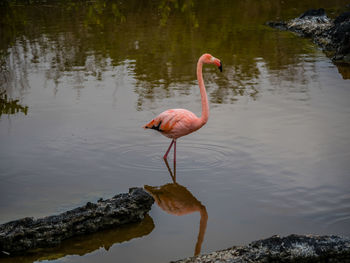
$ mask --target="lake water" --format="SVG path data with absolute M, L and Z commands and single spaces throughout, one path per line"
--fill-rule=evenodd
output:
M 244 244 L 276 234 L 333 234 L 350 236 L 350 69 L 343 65 L 336 65 L 313 43 L 292 33 L 275 30 L 264 25 L 265 21 L 294 18 L 309 8 L 324 8 L 332 18 L 343 11 L 348 1 L 190 1 L 95 1 L 10 1 L 0 5 L 0 86 L 0 223 L 28 216 L 39 217 L 58 213 L 123 192 L 131 187 L 146 186 L 157 194 L 159 199 L 143 222 L 70 240 L 58 248 L 44 250 L 30 255 L 0 262 L 29 262 L 50 260 L 54 262 L 165 262 L 193 255 Z M 177 141 L 176 185 L 162 159 L 171 140 L 153 131 L 140 128 L 159 113 L 169 108 L 185 108 L 201 115 L 200 95 L 195 74 L 198 57 L 207 51 L 223 62 L 223 73 L 213 66 L 205 66 L 203 72 L 210 105 L 209 122 L 198 131 Z M 172 169 L 172 153 L 168 160 Z

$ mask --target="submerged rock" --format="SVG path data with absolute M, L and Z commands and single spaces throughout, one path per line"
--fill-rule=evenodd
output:
M 154 201 L 152 197 L 141 188 L 130 188 L 129 193 L 119 194 L 109 199 L 105 200 L 101 199 L 96 203 L 89 202 L 84 206 L 57 215 L 36 219 L 29 217 L 13 221 L 0 225 L 0 256 L 16 254 L 30 249 L 57 246 L 64 240 L 75 236 L 94 232 L 111 227 L 141 221 L 150 209 Z
M 303 235 L 292 235 L 285 237 L 273 236 L 266 239 L 255 241 L 246 246 L 240 246 L 234 247 L 224 250 L 201 256 L 188 258 L 174 262 L 175 263 L 188 263 L 192 262 L 199 263 L 204 263 L 213 262 L 218 263 L 229 262 L 231 263 L 256 262 L 336 262 L 343 263 L 350 262 L 350 239 L 337 236 L 325 236 Z
M 343 13 L 334 20 L 328 17 L 324 9 L 321 8 L 317 10 L 313 9 L 308 10 L 297 18 L 287 21 L 270 21 L 265 24 L 281 30 L 286 30 L 298 33 L 299 34 L 304 37 L 311 37 L 315 43 L 319 45 L 323 50 L 331 52 L 332 58 L 333 61 L 350 63 L 350 12 Z

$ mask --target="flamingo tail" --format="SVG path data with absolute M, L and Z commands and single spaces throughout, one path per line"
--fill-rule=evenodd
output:
M 159 119 L 158 121 L 154 119 L 142 127 L 145 129 L 153 129 L 161 132 L 162 130 L 160 129 L 161 123 L 161 122 Z

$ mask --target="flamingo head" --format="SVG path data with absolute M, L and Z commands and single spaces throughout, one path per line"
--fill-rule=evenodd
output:
M 219 69 L 221 73 L 222 71 L 222 65 L 221 61 L 210 54 L 204 54 L 203 56 L 202 54 L 202 59 L 203 63 L 209 64 L 213 64 L 217 66 Z

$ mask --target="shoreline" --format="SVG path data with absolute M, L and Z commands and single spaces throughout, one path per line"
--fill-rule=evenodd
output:
M 123 193 L 106 200 L 101 199 L 94 203 L 89 202 L 84 206 L 76 208 L 60 214 L 37 219 L 27 217 L 0 225 L 0 259 L 11 258 L 16 259 L 27 256 L 28 260 L 46 257 L 50 258 L 55 257 L 60 258 L 62 253 L 56 253 L 64 248 L 64 255 L 71 255 L 76 253 L 81 254 L 81 249 L 73 249 L 69 247 L 75 239 L 80 242 L 88 242 L 87 248 L 83 249 L 83 253 L 89 253 L 99 248 L 101 244 L 106 245 L 100 235 L 107 237 L 111 235 L 108 247 L 123 240 L 122 236 L 115 235 L 115 227 L 126 233 L 127 229 L 121 229 L 131 223 L 140 222 L 135 226 L 138 231 L 125 235 L 127 239 L 147 235 L 153 230 L 154 226 L 153 220 L 147 215 L 155 200 L 142 188 L 130 188 L 128 193 Z M 232 262 L 311 262 L 350 262 L 350 238 L 333 235 L 324 236 L 312 235 L 299 235 L 293 234 L 285 237 L 275 236 L 251 242 L 244 246 L 236 246 L 206 254 L 186 258 L 169 262 L 174 263 L 187 263 Z M 100 241 L 95 244 L 85 240 L 86 234 L 90 237 Z M 107 229 L 114 229 L 108 234 Z
M 0 257 L 5 257 L 22 254 L 35 249 L 42 248 L 57 247 L 64 241 L 74 237 L 97 232 L 106 229 L 125 225 L 131 223 L 139 222 L 143 220 L 153 204 L 155 200 L 142 188 L 130 188 L 128 193 L 118 194 L 111 198 L 106 200 L 100 199 L 95 203 L 88 202 L 85 206 L 79 207 L 60 214 L 36 219 L 28 217 L 8 222 L 0 225 Z
M 343 63 L 350 64 L 350 11 L 341 14 L 334 19 L 329 18 L 323 8 L 318 9 L 309 9 L 298 17 L 287 21 L 270 21 L 266 22 L 266 25 L 279 30 L 290 31 L 296 33 L 302 37 L 311 38 L 313 42 L 317 44 L 327 55 L 331 57 L 332 61 L 336 63 Z
M 208 254 L 200 255 L 196 257 L 190 257 L 176 261 L 172 261 L 169 263 L 207 263 L 211 262 L 220 263 L 242 263 L 247 262 L 251 263 L 264 262 L 322 262 L 343 263 L 350 262 L 350 238 L 337 236 L 297 235 L 293 234 L 285 237 L 281 237 L 276 235 L 266 239 L 257 240 L 245 246 L 236 246 L 226 249 L 213 252 Z

